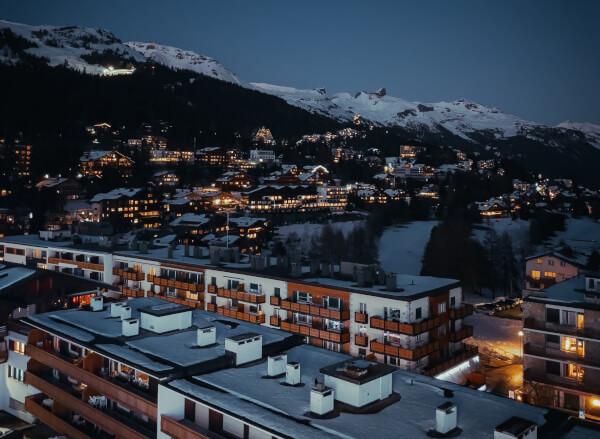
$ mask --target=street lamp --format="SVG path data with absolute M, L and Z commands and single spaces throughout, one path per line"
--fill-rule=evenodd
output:
M 518 335 L 520 338 L 520 356 L 522 362 L 523 356 L 523 339 L 524 333 L 521 329 L 518 333 Z

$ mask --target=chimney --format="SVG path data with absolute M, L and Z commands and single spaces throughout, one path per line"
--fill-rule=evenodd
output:
M 364 267 L 357 268 L 356 277 L 357 286 L 362 287 L 366 286 L 366 271 Z
M 110 316 L 113 317 L 121 317 L 121 308 L 127 303 L 123 302 L 119 302 L 117 303 L 111 303 L 110 306 Z
M 167 253 L 168 251 L 167 257 L 170 259 L 174 258 L 173 257 L 173 245 L 171 244 L 169 244 L 167 248 Z
M 376 271 L 377 283 L 380 285 L 385 285 L 386 283 L 386 274 L 384 270 L 380 268 Z
M 197 346 L 202 347 L 213 345 L 216 343 L 216 328 L 213 326 L 207 326 L 209 327 L 198 328 L 197 333 Z
M 310 262 L 310 275 L 313 276 L 317 276 L 319 271 L 319 265 L 318 261 L 312 260 Z
M 190 247 L 188 243 L 185 243 L 184 247 L 184 251 L 185 257 L 189 257 L 190 255 Z
M 148 252 L 149 242 L 147 241 L 141 241 L 139 244 L 139 250 L 141 254 L 147 254 Z
M 214 247 L 211 246 L 209 252 L 210 250 L 210 262 L 212 265 L 216 265 L 220 263 L 220 253 L 218 248 Z
M 386 273 L 386 290 L 389 291 L 396 291 L 397 287 L 397 284 L 396 273 L 395 273 L 390 272 Z
M 90 299 L 90 306 L 92 310 L 93 311 L 102 311 L 103 309 L 103 296 L 95 296 Z
M 292 262 L 291 267 L 291 276 L 295 278 L 297 278 L 301 277 L 302 273 L 302 266 L 300 263 L 296 262 Z
M 262 250 L 261 253 L 264 259 L 264 267 L 268 269 L 271 265 L 271 252 L 267 250 Z
M 324 277 L 329 277 L 330 275 L 330 264 L 327 262 L 323 262 L 321 268 L 321 276 Z
M 268 371 L 267 375 L 270 377 L 273 377 L 285 374 L 286 372 L 287 354 L 284 354 L 276 356 L 268 356 Z
M 495 427 L 494 432 L 494 439 L 509 439 L 513 438 L 520 439 L 537 439 L 538 435 L 538 427 L 536 423 L 527 419 L 516 416 L 513 416 L 505 421 L 501 424 Z
M 286 364 L 286 384 L 293 386 L 299 385 L 301 382 L 300 367 L 300 363 L 296 362 L 290 362 Z
M 445 435 L 457 428 L 457 406 L 449 401 L 437 407 L 436 412 L 436 432 L 442 435 Z
M 334 391 L 332 388 L 328 387 L 321 383 L 316 383 L 314 387 L 311 389 L 310 400 L 310 412 L 318 416 L 323 416 L 333 411 L 334 407 Z
M 258 360 L 258 359 L 262 358 L 262 336 L 254 333 L 246 333 L 230 337 L 225 339 L 225 349 L 226 353 L 234 357 L 236 366 Z
M 193 257 L 196 258 L 200 258 L 200 247 L 197 245 L 193 247 Z
M 122 320 L 122 335 L 127 337 L 139 335 L 139 320 L 136 318 L 128 318 L 130 319 L 126 319 Z
M 122 306 L 121 309 L 121 314 L 120 316 L 121 320 L 126 320 L 131 318 L 131 307 L 129 306 Z

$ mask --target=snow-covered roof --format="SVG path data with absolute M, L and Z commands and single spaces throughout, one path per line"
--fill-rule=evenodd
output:
M 205 224 L 210 221 L 210 217 L 208 217 L 204 214 L 199 214 L 187 213 L 182 215 L 170 223 L 171 226 L 189 226 L 196 227 Z
M 36 188 L 40 189 L 44 187 L 51 188 L 61 184 L 69 180 L 68 178 L 63 177 L 61 178 L 47 178 L 43 180 L 36 184 Z
M 36 271 L 22 267 L 18 267 L 6 268 L 3 265 L 0 269 L 0 291 L 34 274 Z
M 264 223 L 266 220 L 266 218 L 252 217 L 236 217 L 234 218 L 229 218 L 229 222 L 235 224 L 239 227 L 248 227 L 253 225 L 257 223 L 257 222 Z
M 93 202 L 99 202 L 105 200 L 115 200 L 124 197 L 129 198 L 134 196 L 143 189 L 137 188 L 117 188 L 105 193 L 101 193 L 94 196 L 90 201 Z

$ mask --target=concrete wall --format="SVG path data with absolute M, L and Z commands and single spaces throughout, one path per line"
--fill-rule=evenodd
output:
M 163 333 L 174 330 L 179 330 L 189 328 L 192 323 L 192 313 L 190 308 L 190 311 L 180 312 L 180 313 L 163 316 L 156 316 L 142 312 L 141 315 L 140 327 L 157 333 Z
M 335 400 L 343 402 L 357 407 L 361 407 L 375 401 L 386 398 L 392 393 L 392 374 L 379 378 L 360 385 L 356 384 L 334 377 L 328 375 L 324 375 L 324 381 L 325 385 L 334 389 Z

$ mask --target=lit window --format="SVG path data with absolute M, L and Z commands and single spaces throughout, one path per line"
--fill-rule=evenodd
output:
M 538 280 L 540 279 L 540 271 L 536 270 L 532 270 L 531 275 L 532 278 Z
M 554 272 L 544 272 L 544 277 L 550 278 L 554 278 L 556 277 L 556 273 Z
M 538 258 L 537 260 L 537 264 L 542 264 L 543 261 L 542 258 Z

